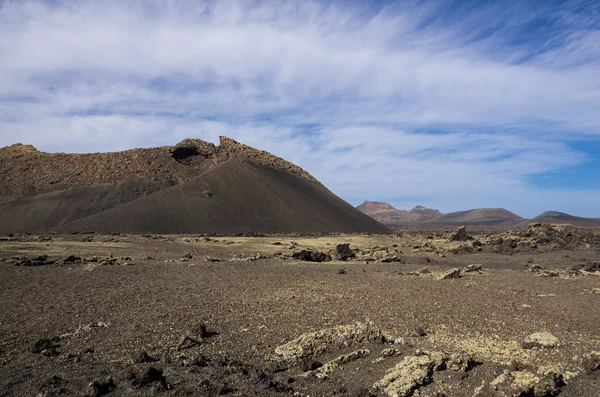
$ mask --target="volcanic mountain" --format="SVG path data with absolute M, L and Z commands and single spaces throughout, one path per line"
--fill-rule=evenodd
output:
M 359 210 L 380 222 L 384 224 L 392 225 L 397 224 L 412 224 L 421 223 L 429 219 L 431 219 L 441 214 L 439 211 L 421 206 L 417 206 L 409 211 L 397 209 L 388 203 L 366 201 L 356 207 Z
M 549 211 L 545 212 L 526 222 L 527 224 L 532 223 L 539 223 L 562 224 L 569 224 L 580 227 L 600 227 L 600 218 L 587 218 L 579 217 L 564 213 L 555 211 Z
M 514 225 L 524 220 L 523 218 L 503 208 L 481 208 L 479 209 L 475 209 L 450 213 L 438 216 L 427 221 L 428 224 L 453 225 L 470 225 L 493 226 L 507 226 Z
M 222 136 L 219 146 L 196 139 L 187 139 L 174 146 L 129 150 L 121 152 L 80 154 L 43 153 L 28 145 L 16 144 L 0 149 L 0 233 L 18 232 L 75 231 L 162 233 L 234 233 L 257 232 L 359 232 L 388 233 L 388 229 L 336 196 L 300 167 L 264 151 L 254 149 Z

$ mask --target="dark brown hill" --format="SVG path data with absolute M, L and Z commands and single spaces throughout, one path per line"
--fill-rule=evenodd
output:
M 273 232 L 362 232 L 387 233 L 388 229 L 355 209 L 325 188 L 308 173 L 293 164 L 266 152 L 257 150 L 223 137 L 219 146 L 196 139 L 184 140 L 174 147 L 135 149 L 122 152 L 82 154 L 55 154 L 43 153 L 30 146 L 16 145 L 0 149 L 0 232 L 89 230 L 107 232 L 204 233 Z

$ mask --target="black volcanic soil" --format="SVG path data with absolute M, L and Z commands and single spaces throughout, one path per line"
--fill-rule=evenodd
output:
M 127 150 L 123 152 L 80 154 L 42 153 L 32 147 L 19 144 L 0 149 L 0 233 L 92 230 L 101 232 L 176 233 L 307 232 L 358 232 L 385 233 L 389 230 L 336 196 L 300 167 L 270 154 L 222 137 L 219 146 L 196 139 L 187 139 L 172 147 Z
M 394 386 L 406 396 L 597 396 L 600 392 L 600 371 L 591 352 L 600 350 L 599 315 L 600 293 L 600 245 L 592 238 L 582 245 L 573 240 L 562 246 L 539 244 L 528 251 L 508 245 L 505 250 L 452 254 L 462 242 L 450 242 L 440 235 L 408 233 L 391 236 L 359 235 L 233 237 L 81 234 L 63 235 L 19 235 L 3 237 L 0 242 L 0 396 L 164 395 L 213 396 L 291 395 L 390 396 L 386 387 L 376 387 L 391 369 L 400 366 Z M 527 335 L 547 331 L 559 340 L 555 347 L 539 348 L 523 344 Z M 333 255 L 332 261 L 318 263 L 299 260 L 305 250 Z M 336 260 L 337 243 L 349 243 L 355 257 L 347 261 Z M 460 278 L 439 279 L 451 268 L 463 269 Z M 477 241 L 494 241 L 495 236 L 474 235 Z M 439 249 L 437 253 L 429 250 L 432 243 Z

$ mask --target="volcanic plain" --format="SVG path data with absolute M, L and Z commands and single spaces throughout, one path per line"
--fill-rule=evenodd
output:
M 596 396 L 600 395 L 600 233 L 593 229 L 537 224 L 527 229 L 472 233 L 468 230 L 435 230 L 386 234 L 261 234 L 247 235 L 50 233 L 5 235 L 0 242 L 0 396 L 82 396 L 121 395 L 210 396 L 214 395 L 377 396 Z

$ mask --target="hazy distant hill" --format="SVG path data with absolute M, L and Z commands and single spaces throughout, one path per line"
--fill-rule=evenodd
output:
M 437 210 L 428 208 L 421 206 L 417 206 L 409 211 L 397 209 L 388 203 L 366 201 L 356 207 L 358 209 L 371 217 L 384 224 L 392 225 L 395 224 L 417 224 L 433 218 L 442 214 Z
M 475 209 L 450 213 L 438 216 L 427 221 L 428 224 L 467 225 L 498 226 L 507 226 L 514 225 L 523 221 L 523 218 L 503 208 L 481 208 L 479 209 Z
M 565 224 L 570 224 L 575 226 L 584 227 L 600 227 L 600 218 L 589 218 L 579 217 L 564 213 L 555 211 L 549 211 L 541 214 L 532 219 L 526 223 L 528 224 L 534 222 L 542 223 Z

